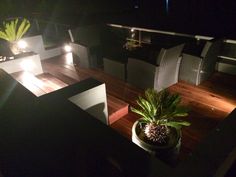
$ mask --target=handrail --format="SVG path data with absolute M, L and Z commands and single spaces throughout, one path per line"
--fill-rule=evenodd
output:
M 211 40 L 215 37 L 206 36 L 198 35 L 193 36 L 198 40 Z
M 224 41 L 225 43 L 236 44 L 236 40 L 226 39 Z
M 214 38 L 210 36 L 197 35 L 193 35 L 182 33 L 178 33 L 170 31 L 157 30 L 144 28 L 134 27 L 122 25 L 116 24 L 107 24 L 108 26 L 122 28 L 130 29 L 148 32 L 163 34 L 177 36 L 187 37 L 192 38 L 196 38 L 198 40 L 210 40 Z
M 114 24 L 107 24 L 108 26 L 122 28 L 130 29 L 131 31 L 131 29 L 136 30 L 147 32 L 157 33 L 171 35 L 177 35 L 181 36 L 190 37 L 194 38 L 194 36 L 186 34 L 179 33 L 168 31 L 156 30 L 143 28 L 135 27 L 126 26 L 122 25 Z
M 220 55 L 217 57 L 224 59 L 234 61 L 236 61 L 236 58 L 232 57 L 225 56 L 221 55 Z

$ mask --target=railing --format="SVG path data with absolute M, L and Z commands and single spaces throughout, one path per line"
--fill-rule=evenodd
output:
M 193 35 L 182 33 L 178 33 L 170 31 L 157 30 L 144 28 L 134 27 L 122 25 L 116 24 L 106 24 L 109 26 L 114 27 L 127 29 L 137 31 L 139 31 L 139 35 L 140 37 L 138 38 L 141 38 L 141 32 L 146 32 L 162 34 L 176 36 L 192 38 L 194 38 L 198 40 L 210 40 L 214 38 L 210 36 L 197 35 Z M 140 39 L 139 40 L 140 42 Z
M 150 29 L 135 27 L 128 26 L 116 24 L 107 24 L 108 26 L 116 28 L 121 28 L 125 29 L 130 30 L 130 34 L 131 33 L 135 31 L 139 34 L 135 36 L 137 37 L 136 38 L 132 38 L 132 36 L 128 36 L 126 39 L 127 41 L 136 42 L 137 45 L 148 43 L 150 44 L 152 42 L 146 42 L 142 40 L 142 32 L 146 32 L 155 33 L 173 36 L 185 37 L 194 39 L 199 40 L 210 40 L 214 38 L 214 37 L 211 36 L 195 35 L 180 33 L 175 33 L 177 32 L 158 30 Z M 234 61 L 236 60 L 236 51 L 235 53 L 236 47 L 236 40 L 228 39 L 224 39 L 223 42 L 222 49 L 221 49 L 219 57 L 222 58 L 229 60 Z
M 41 20 L 37 19 L 32 19 L 31 22 L 33 26 L 34 24 L 36 29 L 39 33 L 40 32 L 46 29 L 46 28 L 50 28 L 50 32 L 51 30 L 54 34 L 55 35 L 59 35 L 63 30 L 63 32 L 69 29 L 70 25 L 66 24 L 58 23 L 50 21 L 39 19 Z
M 127 29 L 132 30 L 136 30 L 140 32 L 147 32 L 163 34 L 167 35 L 180 36 L 185 37 L 194 38 L 198 40 L 210 40 L 214 38 L 215 37 L 209 36 L 197 35 L 193 35 L 182 33 L 171 32 L 171 31 L 156 30 L 144 28 L 134 27 L 122 25 L 116 24 L 106 24 L 109 26 L 114 27 Z M 236 44 L 236 40 L 228 39 L 224 39 L 224 42 L 227 43 Z
M 180 33 L 172 32 L 168 31 L 156 30 L 143 28 L 135 27 L 126 26 L 115 24 L 107 24 L 108 26 L 122 28 L 133 30 L 135 30 L 143 32 L 147 32 L 156 33 L 163 34 L 172 35 L 181 36 L 193 38 L 193 36 L 191 35 Z
M 46 48 L 55 46 L 60 44 L 63 42 L 69 41 L 69 37 L 68 30 L 70 27 L 70 25 L 66 24 L 58 23 L 41 19 L 39 19 L 33 18 L 35 19 L 30 19 L 31 25 L 29 35 L 40 34 L 43 36 L 44 44 Z

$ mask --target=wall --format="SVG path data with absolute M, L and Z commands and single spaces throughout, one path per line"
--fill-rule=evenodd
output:
M 35 35 L 37 36 L 28 37 L 21 39 L 24 40 L 28 43 L 26 44 L 28 44 L 27 51 L 32 51 L 39 54 L 40 55 L 40 59 L 42 60 L 57 56 L 62 54 L 62 50 L 61 47 L 54 48 L 46 50 L 45 50 L 43 41 L 42 36 L 43 35 Z

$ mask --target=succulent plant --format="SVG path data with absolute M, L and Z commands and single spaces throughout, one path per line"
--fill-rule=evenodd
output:
M 191 124 L 188 122 L 176 119 L 178 117 L 183 117 L 188 115 L 186 107 L 180 106 L 181 99 L 178 94 L 171 94 L 167 90 L 163 90 L 159 92 L 153 89 L 146 89 L 144 97 L 139 96 L 137 102 L 138 108 L 131 107 L 131 111 L 137 114 L 143 116 L 139 120 L 139 125 L 141 126 L 146 137 L 152 142 L 165 143 L 169 133 L 169 127 L 173 127 L 180 131 L 182 126 L 188 126 Z
M 18 25 L 19 19 L 17 18 L 15 19 L 8 22 L 3 22 L 3 26 L 4 27 L 0 28 L 0 38 L 1 38 L 8 41 L 13 42 L 18 40 L 22 38 L 22 37 L 28 30 L 30 26 L 30 21 L 24 18 L 21 20 L 19 24 Z
M 144 132 L 147 138 L 153 142 L 155 143 L 156 142 L 161 143 L 165 143 L 169 133 L 169 130 L 167 126 L 163 125 L 159 125 L 155 123 L 147 123 L 144 128 Z
M 3 26 L 4 27 L 0 28 L 0 38 L 5 40 L 8 41 L 9 41 L 9 46 L 13 54 L 18 54 L 22 52 L 20 48 L 17 43 L 19 39 L 21 39 L 23 35 L 27 32 L 30 27 L 30 21 L 24 18 L 22 19 L 16 18 L 16 19 L 5 22 L 3 22 Z

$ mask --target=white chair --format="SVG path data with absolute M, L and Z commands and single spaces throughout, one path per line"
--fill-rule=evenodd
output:
M 99 62 L 99 58 L 98 51 L 99 46 L 86 46 L 81 44 L 75 43 L 70 43 L 71 47 L 72 47 L 72 51 L 75 56 L 76 60 L 79 60 L 75 63 L 80 65 L 79 66 L 86 68 L 95 68 L 100 66 L 102 64 Z
M 72 51 L 78 60 L 79 65 L 82 67 L 89 68 L 93 68 L 100 67 L 104 64 L 102 63 L 101 50 L 101 44 L 100 35 L 102 27 L 103 26 L 94 25 L 91 25 L 87 26 L 79 27 L 72 29 L 68 30 L 71 40 Z
M 178 80 L 179 64 L 181 59 L 180 57 L 184 44 L 182 44 L 166 49 L 162 48 L 158 56 L 156 61 L 156 65 L 145 62 L 147 61 L 136 59 L 138 58 L 128 58 L 127 71 L 127 82 L 140 88 L 144 89 L 149 88 L 153 88 L 159 91 L 168 87 L 178 82 Z
M 210 40 L 212 41 L 207 41 L 202 49 L 199 54 L 192 53 L 195 51 L 187 51 L 182 54 L 182 58 L 180 66 L 179 76 L 179 80 L 182 80 L 195 85 L 198 85 L 204 81 L 208 79 L 215 70 L 216 63 L 218 58 L 218 54 L 220 50 L 222 40 Z M 194 48 L 198 48 L 197 42 Z

